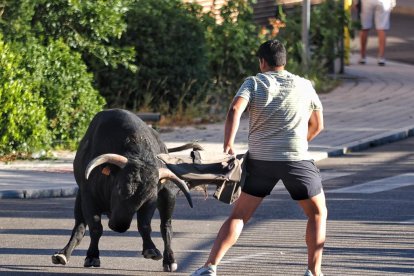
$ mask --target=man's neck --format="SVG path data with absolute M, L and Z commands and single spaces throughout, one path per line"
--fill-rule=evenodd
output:
M 275 67 L 266 67 L 265 70 L 262 71 L 262 73 L 269 72 L 279 72 L 284 70 L 284 66 L 277 66 Z

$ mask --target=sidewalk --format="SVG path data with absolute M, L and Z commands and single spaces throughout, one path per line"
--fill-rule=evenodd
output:
M 414 1 L 410 0 L 396 0 L 396 5 L 392 12 L 395 13 L 405 14 L 409 15 L 413 15 L 414 13 Z
M 362 150 L 369 147 L 399 140 L 414 135 L 414 66 L 388 61 L 385 67 L 377 66 L 375 58 L 369 58 L 366 65 L 357 65 L 357 55 L 351 57 L 351 65 L 346 67 L 342 84 L 329 94 L 321 94 L 320 98 L 324 106 L 325 130 L 310 143 L 310 150 L 314 160 L 320 160 L 332 156 L 337 156 L 352 151 Z M 71 196 L 75 194 L 77 189 L 72 172 L 72 164 L 74 153 L 71 153 L 55 161 L 20 161 L 7 164 L 0 163 L 0 198 L 33 198 L 59 196 Z M 223 138 L 223 123 L 180 128 L 160 134 L 168 147 L 172 147 L 196 140 L 209 151 L 221 151 Z M 248 122 L 245 118 L 241 123 L 236 140 L 237 146 L 236 150 L 241 153 L 247 151 L 247 138 Z

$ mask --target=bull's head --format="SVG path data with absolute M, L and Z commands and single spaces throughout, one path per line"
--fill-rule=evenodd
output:
M 94 168 L 102 164 L 107 163 L 113 164 L 123 169 L 126 167 L 129 162 L 135 163 L 135 166 L 139 166 L 141 164 L 137 164 L 137 160 L 132 160 L 130 161 L 124 156 L 116 154 L 104 154 L 97 157 L 90 161 L 86 169 L 85 174 L 86 179 L 88 179 L 90 174 Z M 188 187 L 185 182 L 177 177 L 173 172 L 166 168 L 158 168 L 158 181 L 164 184 L 165 180 L 169 180 L 173 181 L 184 194 L 188 201 L 191 208 L 193 207 L 191 196 Z

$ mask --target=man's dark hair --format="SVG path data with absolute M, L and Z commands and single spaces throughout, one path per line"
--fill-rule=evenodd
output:
M 283 44 L 279 41 L 275 39 L 273 40 L 269 40 L 260 45 L 259 49 L 258 50 L 257 55 L 260 59 L 264 59 L 270 67 L 286 66 L 286 50 Z

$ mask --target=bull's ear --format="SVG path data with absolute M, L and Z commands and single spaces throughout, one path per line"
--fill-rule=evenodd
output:
M 102 172 L 101 170 L 102 174 L 107 175 L 105 176 L 109 176 L 111 174 L 111 170 L 109 166 L 105 166 L 102 170 Z

